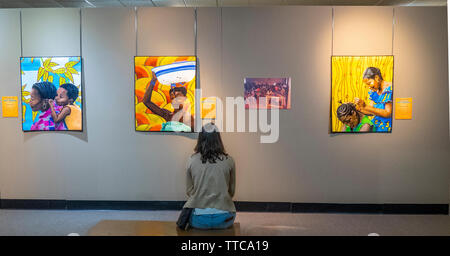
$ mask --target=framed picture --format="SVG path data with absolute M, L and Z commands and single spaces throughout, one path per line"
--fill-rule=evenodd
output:
M 392 131 L 393 93 L 393 70 L 394 60 L 393 56 L 332 56 L 331 101 L 331 133 L 354 133 L 365 132 L 388 133 Z
M 282 109 L 290 109 L 291 105 L 290 97 L 291 93 L 291 78 L 244 78 L 244 93 L 245 105 L 246 109 L 275 109 L 273 108 Z
M 81 85 L 82 77 L 82 60 L 79 56 L 72 57 L 20 57 L 21 73 L 22 117 L 22 131 L 83 131 L 82 107 L 82 89 Z
M 196 77 L 196 56 L 135 56 L 135 127 L 136 131 L 149 132 L 193 132 L 195 124 L 195 110 L 196 106 L 195 101 Z

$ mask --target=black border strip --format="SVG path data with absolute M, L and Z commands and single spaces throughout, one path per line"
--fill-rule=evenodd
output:
M 278 202 L 260 202 L 236 201 L 235 204 L 237 211 L 244 212 L 279 212 L 302 213 L 348 213 L 371 214 L 436 214 L 449 215 L 449 204 L 345 204 L 323 203 L 300 203 Z M 56 210 L 181 210 L 186 201 L 105 201 L 83 200 L 67 200 L 23 199 L 0 199 L 0 209 L 49 209 Z
M 68 200 L 66 205 L 66 209 L 71 210 L 127 210 L 181 210 L 185 202 L 183 201 L 94 201 L 72 200 Z
M 0 202 L 0 209 L 65 209 L 66 207 L 66 200 L 51 200 L 29 199 L 1 199 Z

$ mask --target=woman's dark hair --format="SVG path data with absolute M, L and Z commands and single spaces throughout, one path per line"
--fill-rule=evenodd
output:
M 169 93 L 176 92 L 176 91 L 181 92 L 185 97 L 187 94 L 187 89 L 184 87 L 173 87 L 175 88 L 171 88 L 169 91 Z
M 53 99 L 55 98 L 57 94 L 56 92 L 56 88 L 52 83 L 48 82 L 41 82 L 33 84 L 32 88 L 37 90 L 42 99 Z
M 218 128 L 212 123 L 208 123 L 202 127 L 202 130 L 199 134 L 197 144 L 194 149 L 195 153 L 200 153 L 201 157 L 202 163 L 206 163 L 207 161 L 210 163 L 216 163 L 216 159 L 222 160 L 228 156 L 228 155 L 225 151 Z
M 377 74 L 382 81 L 383 79 L 380 69 L 379 69 L 375 67 L 368 67 L 363 74 L 363 79 L 367 78 L 368 79 L 375 79 L 375 77 Z
M 353 111 L 356 112 L 357 112 L 356 108 L 354 103 L 342 103 L 337 109 L 337 117 L 340 118 L 344 116 L 346 116 L 351 115 Z
M 59 86 L 67 91 L 67 95 L 69 99 L 71 99 L 75 102 L 79 95 L 79 91 L 77 87 L 74 85 L 70 83 L 65 83 L 67 84 L 63 84 Z

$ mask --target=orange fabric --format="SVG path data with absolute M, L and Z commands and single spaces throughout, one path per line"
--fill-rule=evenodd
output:
M 80 108 L 76 105 L 68 105 L 68 108 L 69 106 L 71 110 L 71 114 L 67 116 L 66 115 L 65 121 L 66 127 L 67 125 L 68 130 L 82 130 L 82 113 Z

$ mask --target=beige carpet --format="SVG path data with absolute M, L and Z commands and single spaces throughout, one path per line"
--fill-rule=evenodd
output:
M 365 236 L 371 233 L 377 233 L 382 236 L 397 235 L 417 235 L 421 236 L 430 235 L 450 235 L 450 216 L 442 215 L 380 215 L 346 214 L 303 214 L 281 213 L 260 213 L 238 212 L 236 222 L 240 223 L 240 235 L 304 235 L 308 236 L 325 235 L 336 235 Z M 145 220 L 176 221 L 179 211 L 79 211 L 73 210 L 69 211 L 59 210 L 0 210 L 0 235 L 6 236 L 19 235 L 49 235 L 64 236 L 74 232 L 85 236 L 89 229 L 102 220 Z

